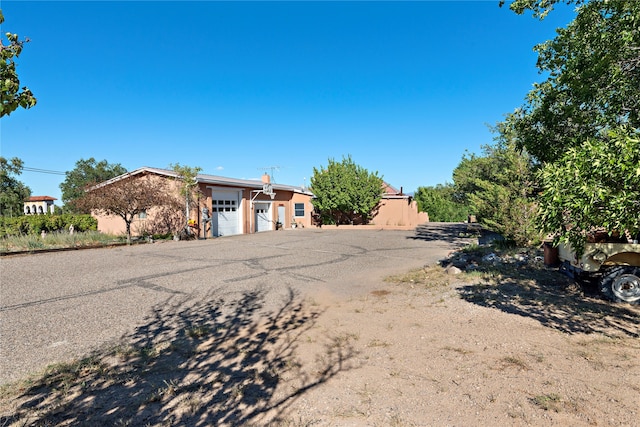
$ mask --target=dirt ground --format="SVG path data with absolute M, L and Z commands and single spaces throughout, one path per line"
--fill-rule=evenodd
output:
M 292 291 L 279 310 L 265 311 L 262 291 L 247 292 L 237 301 L 217 301 L 178 299 L 157 309 L 150 321 L 130 338 L 83 359 L 51 368 L 46 374 L 3 388 L 0 403 L 0 425 L 100 425 L 161 426 L 165 425 L 398 426 L 536 425 L 581 426 L 640 426 L 640 310 L 634 306 L 612 304 L 545 267 L 527 265 L 508 274 L 473 274 L 449 275 L 438 265 L 390 278 L 365 278 L 375 282 L 371 292 L 346 299 L 324 292 L 302 299 Z

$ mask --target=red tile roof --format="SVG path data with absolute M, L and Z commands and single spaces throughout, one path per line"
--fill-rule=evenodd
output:
M 31 196 L 28 201 L 30 202 L 47 201 L 53 201 L 58 199 L 48 196 Z

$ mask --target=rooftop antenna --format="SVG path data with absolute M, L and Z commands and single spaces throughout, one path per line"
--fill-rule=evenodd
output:
M 269 170 L 270 172 L 270 179 L 271 183 L 275 183 L 276 182 L 274 178 L 274 171 L 279 171 L 281 167 L 279 166 L 268 166 L 270 167 L 259 168 L 257 169 L 265 171 Z

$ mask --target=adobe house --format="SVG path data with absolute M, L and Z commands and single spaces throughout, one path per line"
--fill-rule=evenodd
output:
M 36 215 L 49 213 L 54 214 L 54 201 L 58 199 L 48 196 L 31 196 L 28 200 L 23 203 L 24 211 L 24 215 Z
M 194 232 L 201 237 L 206 233 L 206 237 L 212 237 L 247 234 L 284 228 L 307 227 L 311 226 L 311 215 L 313 208 L 311 204 L 312 193 L 301 187 L 272 183 L 266 173 L 261 180 L 245 180 L 205 174 L 197 174 L 196 181 L 201 195 L 195 206 L 191 206 L 191 214 L 190 223 Z M 143 167 L 105 182 L 104 185 L 124 179 L 153 175 L 161 179 L 170 180 L 178 191 L 177 173 L 171 170 Z M 125 223 L 120 217 L 100 215 L 94 215 L 98 221 L 98 230 L 105 233 L 118 234 L 125 234 Z M 137 217 L 132 224 L 132 234 L 141 234 L 145 229 L 145 224 L 154 218 L 154 209 Z

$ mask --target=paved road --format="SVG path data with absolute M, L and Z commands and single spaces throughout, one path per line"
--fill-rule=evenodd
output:
M 20 378 L 51 363 L 81 356 L 103 344 L 115 341 L 146 321 L 155 307 L 160 307 L 177 296 L 201 298 L 237 298 L 241 293 L 254 289 L 261 289 L 275 307 L 290 288 L 304 296 L 326 291 L 340 298 L 361 294 L 383 286 L 382 277 L 436 262 L 452 249 L 464 243 L 458 236 L 461 225 L 434 224 L 408 231 L 339 230 L 329 228 L 288 230 L 189 242 L 167 242 L 137 246 L 6 257 L 0 259 L 1 276 L 0 301 L 0 384 Z

